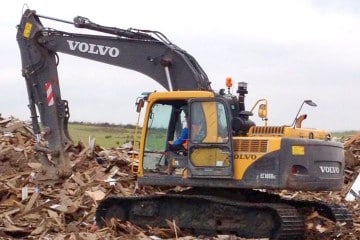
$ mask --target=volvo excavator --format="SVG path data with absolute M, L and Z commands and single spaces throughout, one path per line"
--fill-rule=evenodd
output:
M 17 39 L 20 50 L 22 65 L 22 74 L 26 82 L 32 123 L 37 143 L 36 148 L 43 169 L 37 173 L 36 182 L 40 184 L 57 184 L 72 175 L 69 157 L 73 144 L 67 127 L 70 114 L 68 102 L 61 98 L 58 74 L 59 53 L 68 54 L 137 71 L 153 79 L 168 91 L 149 92 L 136 99 L 136 112 L 145 111 L 139 147 L 138 164 L 135 169 L 139 186 L 183 187 L 183 191 L 170 191 L 165 194 L 127 197 L 119 196 L 108 196 L 98 204 L 95 222 L 101 227 L 105 225 L 107 219 L 114 218 L 129 221 L 140 226 L 150 226 L 167 227 L 166 220 L 173 220 L 179 228 L 194 234 L 214 235 L 219 234 L 233 234 L 242 237 L 280 239 L 303 239 L 305 229 L 304 218 L 309 211 L 314 211 L 331 220 L 352 225 L 351 214 L 342 206 L 320 202 L 282 199 L 279 195 L 271 194 L 267 190 L 328 191 L 340 190 L 344 180 L 344 153 L 342 144 L 332 141 L 328 132 L 315 129 L 301 128 L 301 122 L 305 117 L 295 119 L 293 125 L 267 126 L 267 105 L 263 103 L 259 105 L 259 116 L 266 120 L 265 126 L 257 126 L 251 119 L 255 105 L 250 111 L 245 108 L 245 97 L 248 93 L 247 83 L 239 81 L 235 95 L 231 93 L 232 81 L 228 79 L 226 88 L 217 92 L 213 90 L 206 74 L 193 56 L 171 42 L 162 33 L 155 31 L 110 27 L 97 24 L 84 17 L 76 16 L 72 22 L 38 14 L 35 10 L 26 9 L 17 28 Z M 170 151 L 168 142 L 174 140 L 180 133 L 184 114 L 189 118 L 189 134 L 186 147 L 177 151 Z M 43 26 L 41 19 L 60 21 L 96 34 L 66 32 Z M 41 138 L 45 138 L 46 144 L 42 143 Z M 309 99 L 303 102 L 313 104 Z

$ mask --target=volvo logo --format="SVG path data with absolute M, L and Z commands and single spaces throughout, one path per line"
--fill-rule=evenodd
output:
M 248 160 L 256 160 L 257 158 L 258 157 L 254 154 L 235 154 L 234 157 L 235 159 Z
M 108 55 L 111 57 L 118 57 L 120 53 L 120 51 L 118 48 L 114 47 L 107 46 L 89 43 L 85 42 L 81 42 L 77 41 L 67 40 L 69 47 L 70 50 L 73 51 L 77 50 L 84 53 L 88 53 L 98 55 L 103 55 L 101 56 Z
M 319 166 L 320 170 L 322 173 L 333 174 L 339 174 L 340 172 L 340 168 L 338 167 L 322 166 Z

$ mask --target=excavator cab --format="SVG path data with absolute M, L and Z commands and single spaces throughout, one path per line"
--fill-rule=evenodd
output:
M 164 93 L 155 93 L 151 95 L 168 95 L 169 99 L 159 97 L 155 96 L 158 100 L 153 103 L 150 101 L 144 123 L 143 134 L 144 138 L 140 152 L 140 161 L 142 164 L 142 174 L 177 176 L 180 178 L 232 178 L 233 174 L 232 144 L 231 127 L 229 116 L 231 116 L 227 103 L 224 99 L 215 97 L 195 97 L 184 99 L 174 100 L 172 94 Z M 184 125 L 184 116 L 188 114 L 189 134 L 186 148 L 180 151 L 171 151 L 168 146 L 167 142 L 176 139 Z

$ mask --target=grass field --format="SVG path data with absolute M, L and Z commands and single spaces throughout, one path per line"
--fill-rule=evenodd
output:
M 103 147 L 107 148 L 116 147 L 121 145 L 127 142 L 133 141 L 135 131 L 135 127 L 127 125 L 123 126 L 121 125 L 99 124 L 70 123 L 69 122 L 68 128 L 69 126 L 69 132 L 72 139 L 76 144 L 80 140 L 87 145 L 90 138 L 96 138 L 96 144 Z
M 331 133 L 333 137 L 340 137 L 338 138 L 344 137 L 351 136 L 355 135 L 359 133 L 359 131 L 344 131 L 342 132 L 333 132 Z
M 97 145 L 107 148 L 116 147 L 121 145 L 127 142 L 133 141 L 135 130 L 135 126 L 129 125 L 113 125 L 104 123 L 104 124 L 78 123 L 69 123 L 69 132 L 75 144 L 80 140 L 87 145 L 88 143 L 89 137 L 95 137 Z M 332 132 L 332 136 L 339 138 L 345 137 L 357 134 L 359 131 L 345 131 L 343 132 Z M 138 134 L 137 141 L 139 141 L 141 132 L 139 130 Z

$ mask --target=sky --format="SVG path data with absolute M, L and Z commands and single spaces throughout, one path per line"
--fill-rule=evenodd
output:
M 125 29 L 130 28 L 157 30 L 163 33 L 175 44 L 194 56 L 207 74 L 215 91 L 225 87 L 225 79 L 231 76 L 234 82 L 247 82 L 249 93 L 246 97 L 246 107 L 250 110 L 258 99 L 268 99 L 268 125 L 288 125 L 292 123 L 299 108 L 304 100 L 310 99 L 316 103 L 317 107 L 304 105 L 300 114 L 308 114 L 302 126 L 333 131 L 360 130 L 360 67 L 360 1 L 354 0 L 301 1 L 291 0 L 221 0 L 184 0 L 180 1 L 146 0 L 122 1 L 117 0 L 89 1 L 56 1 L 34 0 L 23 1 L 13 0 L 3 6 L 0 21 L 1 36 L 0 41 L 0 113 L 2 117 L 14 117 L 24 120 L 31 120 L 25 82 L 21 74 L 21 60 L 16 38 L 16 25 L 19 24 L 24 5 L 42 15 L 70 21 L 77 16 L 83 16 L 98 24 Z M 144 92 L 165 90 L 157 82 L 138 72 L 59 53 L 60 61 L 58 68 L 62 98 L 69 101 L 70 121 L 82 121 L 100 123 L 135 124 L 138 118 L 135 108 L 136 98 Z M 82 32 L 69 24 L 62 24 L 52 21 L 42 20 L 45 27 L 76 33 Z M 265 124 L 255 115 L 253 119 L 258 126 Z M 236 87 L 231 91 L 236 94 Z

